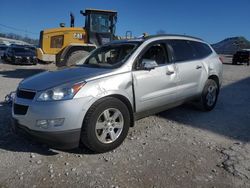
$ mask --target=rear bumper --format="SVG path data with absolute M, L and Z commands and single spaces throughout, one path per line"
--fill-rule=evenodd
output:
M 36 140 L 37 142 L 44 143 L 54 148 L 61 149 L 71 149 L 75 148 L 79 146 L 80 139 L 81 129 L 78 129 L 63 131 L 49 132 L 35 131 L 28 128 L 27 127 L 20 124 L 18 122 L 16 119 L 12 118 L 12 127 L 15 133 L 16 132 L 17 133 Z

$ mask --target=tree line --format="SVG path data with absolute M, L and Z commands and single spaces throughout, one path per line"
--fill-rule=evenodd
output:
M 20 35 L 13 33 L 0 33 L 0 37 L 2 37 L 12 39 L 19 40 L 29 43 L 29 44 L 38 45 L 39 41 L 38 39 L 33 39 L 26 36 L 24 37 Z

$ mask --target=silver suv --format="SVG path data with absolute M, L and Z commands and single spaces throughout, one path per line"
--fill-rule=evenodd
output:
M 222 79 L 222 64 L 218 56 L 209 44 L 200 39 L 191 37 L 175 35 L 165 35 L 163 36 L 152 36 L 141 39 L 112 42 L 95 50 L 76 67 L 53 72 L 48 71 L 23 80 L 19 85 L 17 89 L 12 111 L 13 121 L 15 130 L 27 133 L 54 147 L 67 149 L 79 146 L 80 143 L 96 152 L 103 152 L 111 150 L 119 146 L 126 137 L 129 127 L 133 126 L 135 120 L 170 108 L 191 100 L 199 101 L 200 107 L 205 111 L 210 111 L 215 107 Z

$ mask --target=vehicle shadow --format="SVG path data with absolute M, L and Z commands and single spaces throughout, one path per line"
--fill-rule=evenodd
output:
M 46 71 L 47 70 L 40 69 L 36 68 L 38 69 L 32 69 L 16 68 L 18 69 L 10 70 L 0 70 L 0 76 L 7 78 L 26 78 L 39 73 Z
M 203 112 L 197 109 L 190 105 L 183 105 L 179 107 L 172 109 L 166 111 L 158 114 L 160 117 L 180 123 L 189 126 L 201 129 L 207 130 L 214 133 L 219 134 L 225 137 L 230 138 L 237 140 L 241 142 L 250 142 L 250 92 L 250 76 L 248 78 L 241 80 L 230 85 L 225 86 L 221 89 L 217 105 L 216 105 L 215 109 L 209 112 Z

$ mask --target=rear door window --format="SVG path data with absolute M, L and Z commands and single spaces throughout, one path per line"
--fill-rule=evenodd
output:
M 196 59 L 197 59 L 197 57 L 196 53 L 194 49 L 189 43 L 189 41 L 185 40 L 168 40 L 167 42 L 170 49 L 171 47 L 172 54 L 173 52 L 173 57 L 175 62 L 190 61 Z

